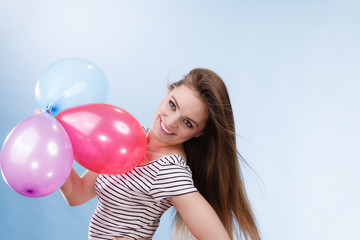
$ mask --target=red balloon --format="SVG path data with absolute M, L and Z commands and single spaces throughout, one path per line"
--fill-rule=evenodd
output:
M 142 160 L 145 154 L 146 148 L 146 136 L 142 127 L 132 115 L 126 111 L 113 105 L 97 103 L 98 104 L 88 104 L 70 108 L 63 110 L 55 117 L 65 129 L 69 136 L 73 147 L 74 155 L 74 159 L 85 168 L 97 173 L 106 174 L 119 174 L 127 172 L 136 167 Z

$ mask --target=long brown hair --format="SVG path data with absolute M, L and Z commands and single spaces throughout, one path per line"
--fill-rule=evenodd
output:
M 236 137 L 233 113 L 227 89 L 223 81 L 217 74 L 210 70 L 202 68 L 197 68 L 192 70 L 181 80 L 168 86 L 170 90 L 181 85 L 185 85 L 194 89 L 198 92 L 207 105 L 208 111 L 208 119 L 202 135 L 196 138 L 192 138 L 183 144 L 187 155 L 187 163 L 190 167 L 193 175 L 194 185 L 210 204 L 214 209 L 225 227 L 232 240 L 235 234 L 239 240 L 243 235 L 245 239 L 261 240 L 250 204 L 246 194 L 238 159 L 244 160 L 236 150 Z M 175 219 L 176 225 L 176 231 L 183 232 L 184 224 L 178 213 Z M 239 231 L 235 228 L 239 225 Z

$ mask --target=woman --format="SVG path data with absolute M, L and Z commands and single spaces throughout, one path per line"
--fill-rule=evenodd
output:
M 91 219 L 89 233 L 89 239 L 151 239 L 159 223 L 160 215 L 172 205 L 177 209 L 176 226 L 176 235 L 180 237 L 185 236 L 189 230 L 196 239 L 233 239 L 234 231 L 239 239 L 242 235 L 247 239 L 260 239 L 251 208 L 246 195 L 240 172 L 236 147 L 234 122 L 232 110 L 226 87 L 218 75 L 207 69 L 194 69 L 181 80 L 169 86 L 169 90 L 157 108 L 152 126 L 147 135 L 147 150 L 144 158 L 140 165 L 128 173 L 120 175 L 99 175 L 93 172 L 86 171 L 80 178 L 73 169 L 70 175 L 60 190 L 69 205 L 74 206 L 84 203 L 98 195 L 98 206 Z M 236 231 L 234 218 L 238 224 L 240 231 Z

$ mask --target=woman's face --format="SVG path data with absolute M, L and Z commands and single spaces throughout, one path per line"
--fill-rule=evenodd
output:
M 205 126 L 206 121 L 208 117 L 208 113 L 206 104 L 196 91 L 191 88 L 184 85 L 181 85 L 168 92 L 159 105 L 155 114 L 153 125 L 151 130 L 160 142 L 170 145 L 174 145 L 181 144 L 191 138 L 200 136 Z

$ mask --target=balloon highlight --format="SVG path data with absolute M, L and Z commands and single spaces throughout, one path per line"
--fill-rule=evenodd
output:
M 41 74 L 36 84 L 35 91 L 35 97 L 40 107 L 44 111 L 49 110 L 54 117 L 61 111 L 67 108 L 88 103 L 103 103 L 106 99 L 108 91 L 108 83 L 103 71 L 93 63 L 87 60 L 79 58 L 66 58 L 54 62 L 45 69 Z
M 65 181 L 71 171 L 73 159 L 73 152 L 71 142 L 66 132 L 56 119 L 46 112 L 34 115 L 29 117 L 17 125 L 8 135 L 4 143 L 1 151 L 0 160 L 2 175 L 7 184 L 15 191 L 23 196 L 32 197 L 43 197 L 57 190 Z
M 146 149 L 146 136 L 142 127 L 132 115 L 123 109 L 109 104 L 88 104 L 66 109 L 58 114 L 56 118 L 65 129 L 72 142 L 75 160 L 84 167 L 92 171 L 103 174 L 113 174 L 111 175 L 121 174 L 129 171 L 136 167 L 143 159 Z

